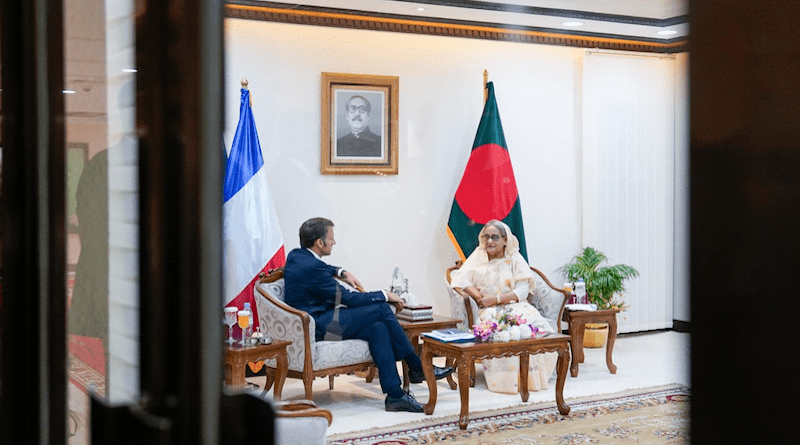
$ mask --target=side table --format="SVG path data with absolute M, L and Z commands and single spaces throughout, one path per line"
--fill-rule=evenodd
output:
M 421 334 L 438 329 L 456 328 L 460 320 L 436 315 L 434 315 L 432 320 L 412 321 L 403 320 L 398 318 L 398 322 L 404 330 L 418 356 L 421 356 L 421 349 L 420 338 Z M 408 390 L 410 383 L 408 375 L 408 366 L 403 361 L 403 389 Z M 451 375 L 446 378 L 452 390 L 457 388 L 456 384 Z
M 287 346 L 292 342 L 281 340 L 273 340 L 272 344 L 260 345 L 250 345 L 244 346 L 238 343 L 230 345 L 226 344 L 224 350 L 225 384 L 237 388 L 243 388 L 245 384 L 245 367 L 248 362 L 264 361 L 272 358 L 276 359 L 276 370 L 274 396 L 275 401 L 280 400 L 282 389 L 288 370 L 288 363 Z
M 571 337 L 572 353 L 572 362 L 570 370 L 571 377 L 577 377 L 580 363 L 584 361 L 583 343 L 586 323 L 600 323 L 604 322 L 608 323 L 609 327 L 608 337 L 606 345 L 606 360 L 608 369 L 612 374 L 616 373 L 617 368 L 612 361 L 612 354 L 617 332 L 617 320 L 616 316 L 620 309 L 606 309 L 608 310 L 585 311 L 578 311 L 564 310 L 563 321 L 567 322 L 569 332 Z
M 456 361 L 460 389 L 461 407 L 459 419 L 459 426 L 462 430 L 467 428 L 469 421 L 469 384 L 471 363 L 478 358 L 485 359 L 518 355 L 520 359 L 520 394 L 523 402 L 527 402 L 529 395 L 528 387 L 529 355 L 544 352 L 558 352 L 557 364 L 556 400 L 559 412 L 565 415 L 569 413 L 570 408 L 564 401 L 563 390 L 569 365 L 569 336 L 555 333 L 549 333 L 544 336 L 523 340 L 504 342 L 492 342 L 446 343 L 423 335 L 422 354 L 421 358 L 430 394 L 429 400 L 424 408 L 426 415 L 432 415 L 437 401 L 437 386 L 433 374 L 432 355 L 444 356 Z

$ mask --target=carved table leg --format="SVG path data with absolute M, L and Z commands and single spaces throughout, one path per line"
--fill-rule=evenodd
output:
M 407 364 L 403 360 L 402 364 L 403 376 L 403 390 L 408 391 L 410 384 L 409 372 L 409 368 Z
M 527 352 L 523 352 L 519 357 L 520 363 L 519 367 L 520 383 L 520 390 L 521 398 L 523 402 L 527 402 L 529 397 L 528 381 L 529 367 L 529 355 Z
M 580 321 L 574 320 L 570 326 L 572 356 L 570 373 L 572 377 L 578 377 L 579 363 L 583 361 L 584 354 L 583 351 L 583 341 L 585 325 L 584 322 Z
M 279 353 L 276 358 L 276 371 L 275 378 L 274 399 L 279 402 L 281 399 L 282 390 L 287 373 L 288 369 L 288 361 L 286 353 Z
M 420 357 L 422 364 L 426 382 L 429 390 L 429 401 L 424 407 L 424 411 L 426 415 L 431 415 L 434 411 L 437 399 L 437 386 L 434 374 L 432 360 L 432 355 L 429 347 L 427 344 L 423 343 Z
M 463 430 L 467 428 L 469 421 L 469 383 L 470 375 L 469 371 L 471 367 L 472 357 L 461 353 L 457 360 L 458 368 L 458 382 L 460 393 L 461 405 L 461 409 L 459 417 L 459 428 Z
M 616 374 L 617 368 L 612 361 L 612 354 L 615 341 L 617 333 L 617 326 L 616 315 L 614 314 L 611 319 L 608 320 L 609 328 L 606 350 L 606 358 L 607 366 L 609 370 L 612 374 Z
M 241 357 L 237 355 L 233 360 L 231 366 L 232 369 L 230 385 L 237 388 L 243 388 L 245 385 L 245 369 L 246 363 Z
M 556 399 L 559 412 L 564 415 L 570 413 L 570 407 L 564 402 L 563 391 L 566 379 L 567 369 L 569 366 L 569 359 L 567 347 L 556 350 L 558 354 L 557 365 Z

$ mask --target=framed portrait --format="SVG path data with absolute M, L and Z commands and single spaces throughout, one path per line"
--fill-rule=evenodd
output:
M 322 73 L 321 100 L 321 174 L 370 174 L 389 175 L 398 173 L 398 116 L 399 78 L 395 76 L 363 75 L 332 73 Z

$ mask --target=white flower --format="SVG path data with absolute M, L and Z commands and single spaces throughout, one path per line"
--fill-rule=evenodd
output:
M 510 335 L 508 331 L 499 331 L 501 332 L 497 332 L 493 335 L 493 339 L 494 341 L 503 342 L 507 342 L 511 340 Z
M 520 339 L 528 339 L 532 336 L 532 332 L 529 325 L 525 324 L 519 326 L 520 335 Z
M 510 340 L 515 341 L 520 339 L 521 337 L 521 331 L 519 326 L 512 326 L 508 329 L 510 337 Z

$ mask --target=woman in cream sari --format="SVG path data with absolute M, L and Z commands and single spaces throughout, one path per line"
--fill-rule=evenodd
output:
M 497 320 L 505 310 L 510 310 L 513 314 L 520 315 L 531 325 L 548 332 L 555 332 L 550 325 L 528 301 L 528 295 L 533 292 L 535 284 L 532 272 L 526 261 L 519 252 L 519 242 L 504 222 L 493 220 L 486 223 L 479 235 L 479 245 L 459 269 L 451 273 L 451 287 L 466 293 L 475 300 L 479 308 L 479 321 Z M 487 360 L 483 360 L 484 375 L 489 391 L 515 394 L 519 392 L 519 357 L 514 356 Z M 532 391 L 547 389 L 549 380 L 556 366 L 557 354 L 551 352 L 543 354 L 535 354 L 530 357 L 528 389 Z

